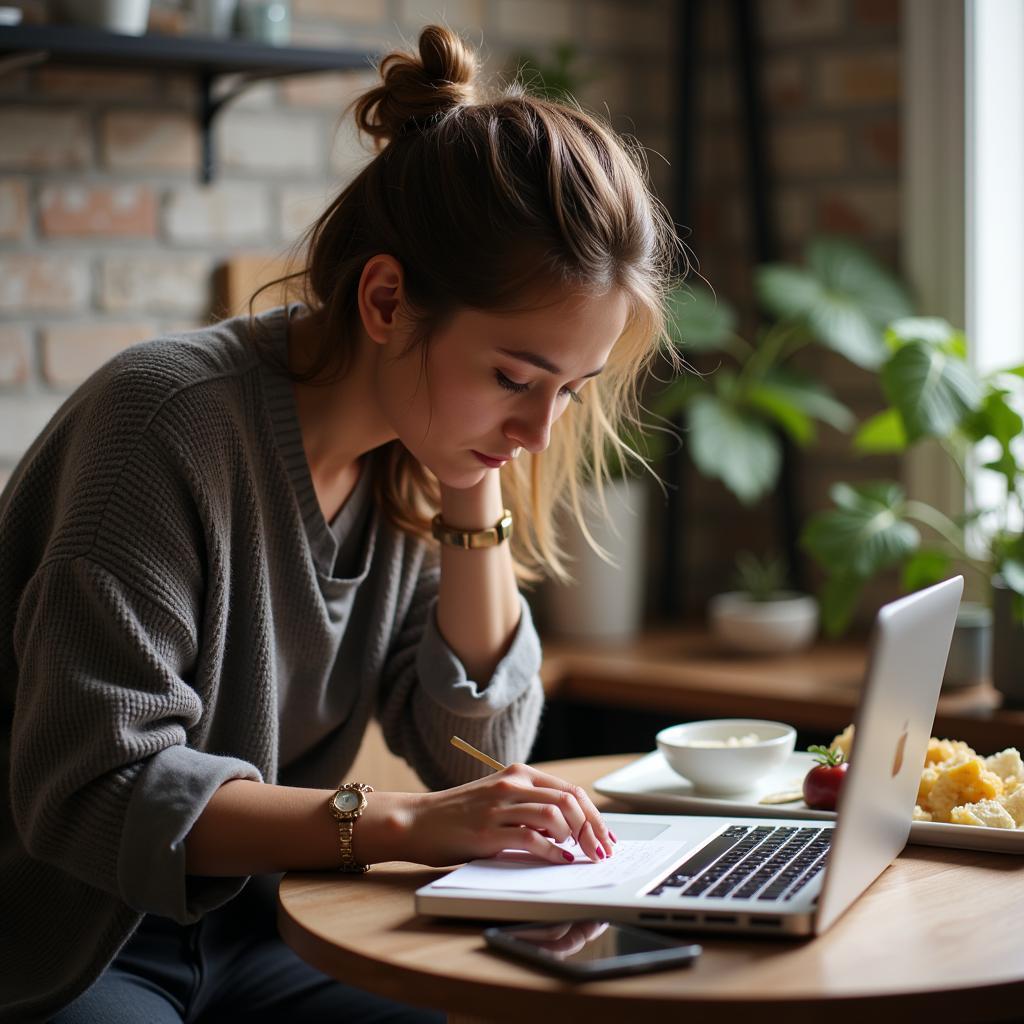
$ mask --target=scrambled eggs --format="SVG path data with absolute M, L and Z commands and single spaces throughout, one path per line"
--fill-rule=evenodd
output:
M 983 758 L 964 742 L 932 737 L 929 741 L 913 815 L 914 820 L 944 822 L 1024 830 L 1024 764 L 1017 748 L 1010 748 Z M 855 728 L 851 725 L 832 741 L 831 748 L 840 749 L 849 760 Z

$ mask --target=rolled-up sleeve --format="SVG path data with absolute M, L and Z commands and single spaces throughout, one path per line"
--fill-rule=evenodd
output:
M 435 620 L 439 574 L 435 567 L 423 572 L 385 668 L 380 714 L 382 729 L 391 749 L 407 760 L 431 789 L 445 788 L 481 777 L 489 770 L 450 745 L 451 735 L 458 735 L 503 763 L 527 760 L 537 731 L 543 706 L 543 691 L 539 674 L 542 652 L 528 603 L 520 594 L 520 619 L 510 645 L 488 680 L 471 680 L 460 660 L 443 639 Z

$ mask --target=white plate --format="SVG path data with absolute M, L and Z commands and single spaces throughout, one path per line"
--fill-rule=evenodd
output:
M 594 788 L 598 793 L 630 805 L 639 811 L 756 817 L 816 819 L 833 819 L 836 813 L 809 809 L 803 801 L 786 804 L 767 805 L 759 803 L 760 798 L 770 793 L 800 790 L 804 776 L 814 762 L 813 754 L 795 751 L 780 769 L 763 779 L 749 793 L 726 796 L 702 796 L 690 782 L 676 774 L 657 750 L 596 781 Z M 912 822 L 909 841 L 914 844 L 968 849 L 1024 855 L 1024 829 L 1013 830 L 932 822 Z

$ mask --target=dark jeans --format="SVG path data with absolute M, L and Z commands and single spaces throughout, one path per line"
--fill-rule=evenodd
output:
M 165 918 L 148 915 L 111 965 L 89 989 L 52 1019 L 52 1024 L 210 1024 L 221 1021 L 270 1022 L 342 1021 L 346 1024 L 444 1024 L 445 1014 L 403 1005 L 339 983 L 304 962 L 278 937 L 274 919 L 275 878 L 253 878 L 239 896 L 193 925 L 183 926 Z

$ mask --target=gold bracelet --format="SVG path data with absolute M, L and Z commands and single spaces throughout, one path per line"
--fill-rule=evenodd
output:
M 432 532 L 434 537 L 442 543 L 465 549 L 474 549 L 498 546 L 512 535 L 512 515 L 509 509 L 504 509 L 502 517 L 494 526 L 478 530 L 457 530 L 446 525 L 439 514 L 432 519 Z

